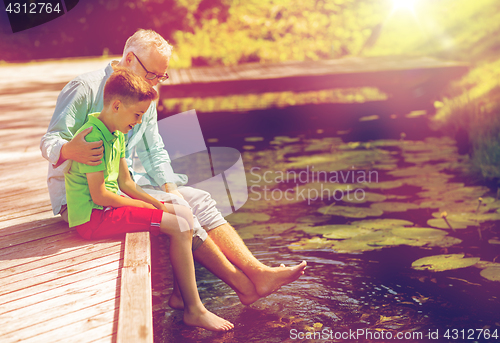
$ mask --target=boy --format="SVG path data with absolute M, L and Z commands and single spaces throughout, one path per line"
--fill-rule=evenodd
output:
M 76 228 L 80 235 L 87 239 L 98 239 L 110 237 L 128 232 L 141 231 L 150 231 L 154 234 L 161 232 L 170 236 L 170 257 L 174 273 L 179 286 L 184 303 L 184 322 L 188 325 L 201 327 L 214 331 L 226 331 L 234 328 L 233 324 L 208 311 L 201 302 L 196 284 L 193 258 L 191 250 L 193 223 L 192 214 L 189 208 L 177 205 L 163 203 L 148 195 L 131 179 L 125 157 L 125 134 L 142 121 L 143 114 L 147 111 L 152 101 L 157 98 L 157 94 L 150 84 L 126 69 L 121 68 L 115 70 L 106 83 L 104 89 L 104 104 L 102 112 L 90 114 L 87 122 L 78 131 L 84 130 L 92 126 L 92 131 L 86 137 L 87 141 L 103 141 L 104 152 L 101 165 L 91 166 L 73 161 L 65 176 L 65 180 L 69 225 Z M 118 195 L 119 189 L 131 198 Z

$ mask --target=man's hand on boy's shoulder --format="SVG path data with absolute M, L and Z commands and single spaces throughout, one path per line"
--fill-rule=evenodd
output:
M 101 164 L 101 159 L 103 155 L 103 150 L 102 141 L 87 142 L 84 137 L 92 131 L 93 127 L 90 127 L 82 131 L 72 138 L 72 140 L 67 143 L 65 143 L 61 149 L 60 157 L 58 165 L 68 159 L 91 166 L 96 166 Z

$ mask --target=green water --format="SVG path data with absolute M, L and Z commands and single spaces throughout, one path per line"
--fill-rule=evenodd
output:
M 283 130 L 264 130 L 265 134 L 235 130 L 235 135 L 218 139 L 219 146 L 232 146 L 242 152 L 249 188 L 249 200 L 238 212 L 227 217 L 257 258 L 268 265 L 293 264 L 306 259 L 308 266 L 305 276 L 250 306 L 241 305 L 234 291 L 198 264 L 196 270 L 200 294 L 206 308 L 235 323 L 235 329 L 228 333 L 214 333 L 185 326 L 182 322 L 182 312 L 170 309 L 167 304 L 171 288 L 171 270 L 166 253 L 169 239 L 159 238 L 153 242 L 154 257 L 153 274 L 155 342 L 306 342 L 387 341 L 400 335 L 407 342 L 449 342 L 500 341 L 494 334 L 500 335 L 500 290 L 498 281 L 494 281 L 500 264 L 494 264 L 500 254 L 498 239 L 500 235 L 500 203 L 496 198 L 496 190 L 474 182 L 468 174 L 470 167 L 467 155 L 459 155 L 454 140 L 427 129 L 425 118 L 385 118 L 373 121 L 342 122 L 337 125 L 326 125 L 320 120 L 307 126 Z M 420 270 L 411 264 L 419 259 L 436 255 L 449 255 L 457 260 L 449 265 L 427 264 Z M 446 269 L 442 271 L 432 271 L 427 268 Z M 441 215 L 445 211 L 448 224 Z

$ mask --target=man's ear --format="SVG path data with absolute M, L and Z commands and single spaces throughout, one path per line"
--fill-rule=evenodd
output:
M 129 51 L 125 57 L 125 66 L 130 67 L 131 64 L 134 57 L 133 52 Z

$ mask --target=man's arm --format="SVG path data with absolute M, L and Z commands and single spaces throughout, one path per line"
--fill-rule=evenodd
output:
M 107 206 L 116 207 L 131 206 L 143 208 L 147 208 L 156 209 L 153 205 L 143 201 L 135 199 L 132 199 L 120 196 L 110 191 L 105 188 L 104 172 L 102 170 L 97 172 L 87 173 L 86 175 L 89 187 L 90 192 L 93 202 L 100 206 L 107 207 Z
M 93 127 L 89 127 L 76 135 L 70 141 L 63 144 L 60 150 L 60 154 L 58 162 L 54 166 L 56 168 L 67 160 L 71 160 L 92 166 L 100 165 L 103 154 L 103 148 L 102 141 L 92 142 L 88 142 L 85 140 L 85 136 L 92 131 Z
M 74 80 L 67 84 L 61 92 L 58 98 L 54 112 L 46 134 L 41 138 L 40 148 L 43 156 L 57 168 L 59 166 L 68 159 L 70 159 L 90 165 L 98 165 L 102 153 L 101 142 L 94 142 L 90 143 L 86 142 L 84 138 L 90 131 L 90 129 L 74 136 L 76 132 L 85 122 L 91 107 L 91 101 L 88 88 L 83 82 Z
M 170 163 L 171 161 L 167 151 L 164 148 L 164 144 L 161 136 L 158 130 L 156 106 L 153 102 L 150 112 L 146 122 L 143 117 L 143 125 L 147 126 L 140 140 L 137 144 L 136 151 L 146 171 L 165 192 L 171 193 L 183 198 L 181 194 L 177 190 L 177 186 L 175 182 L 177 177 L 172 168 Z

